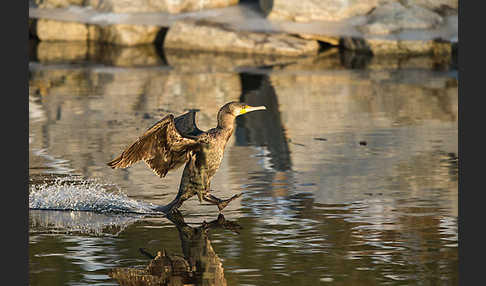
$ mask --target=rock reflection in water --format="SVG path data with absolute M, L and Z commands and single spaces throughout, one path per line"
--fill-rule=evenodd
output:
M 155 257 L 141 247 L 140 251 L 144 254 L 148 256 L 152 259 L 145 269 L 127 268 L 115 268 L 110 270 L 109 275 L 123 285 L 185 285 L 189 284 L 194 285 L 213 285 L 218 286 L 227 285 L 221 260 L 215 252 L 208 236 L 208 230 L 212 228 L 224 228 L 239 234 L 240 226 L 235 222 L 229 221 L 224 218 L 223 214 L 219 214 L 218 218 L 208 223 L 204 222 L 199 227 L 192 227 L 185 222 L 181 213 L 177 210 L 167 216 L 167 217 L 177 228 L 181 242 L 183 256 L 169 254 L 165 249 L 159 251 Z
M 68 42 L 58 41 L 37 41 L 33 40 L 30 44 L 31 50 L 30 55 L 31 61 L 36 61 L 47 64 L 57 64 L 61 63 L 68 64 L 79 64 L 92 62 L 101 63 L 108 65 L 120 67 L 135 67 L 142 66 L 147 67 L 165 65 L 165 59 L 157 49 L 155 45 L 151 44 L 132 46 L 121 46 L 102 43 L 81 41 Z
M 239 100 L 253 106 L 263 105 L 267 107 L 267 112 L 253 115 L 247 118 L 237 118 L 237 139 L 236 144 L 243 146 L 250 144 L 257 146 L 263 146 L 270 152 L 264 155 L 270 158 L 270 168 L 279 171 L 286 171 L 291 169 L 291 161 L 287 138 L 281 121 L 279 107 L 278 99 L 276 94 L 266 75 L 257 75 L 241 74 L 242 85 L 247 87 L 253 85 L 248 81 L 254 81 L 258 88 L 243 93 Z

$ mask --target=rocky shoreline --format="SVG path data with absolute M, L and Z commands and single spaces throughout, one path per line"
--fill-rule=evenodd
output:
M 458 39 L 458 0 L 373 0 L 369 1 L 347 0 L 302 0 L 298 1 L 270 0 L 249 1 L 227 0 L 188 0 L 172 1 L 138 0 L 134 1 L 96 0 L 31 0 L 29 8 L 29 35 L 41 42 L 96 42 L 124 46 L 133 46 L 153 44 L 164 49 L 178 49 L 200 51 L 271 55 L 289 57 L 315 56 L 321 52 L 323 46 L 335 46 L 341 49 L 370 53 L 374 55 L 393 54 L 449 56 L 456 51 Z

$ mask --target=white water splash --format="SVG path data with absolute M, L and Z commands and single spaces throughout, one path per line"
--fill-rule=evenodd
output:
M 48 183 L 30 186 L 29 201 L 29 209 L 90 211 L 103 213 L 114 212 L 139 213 L 145 214 L 154 213 L 153 209 L 155 205 L 135 200 L 120 191 L 108 192 L 107 186 L 99 183 L 93 180 L 78 180 L 68 177 L 58 178 Z
M 116 236 L 130 225 L 139 220 L 143 219 L 144 215 L 138 214 L 125 214 L 101 213 L 77 211 L 29 210 L 29 233 L 45 232 L 52 233 L 76 233 L 100 236 Z

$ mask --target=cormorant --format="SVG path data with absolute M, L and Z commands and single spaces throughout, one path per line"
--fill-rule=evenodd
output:
M 242 194 L 237 194 L 226 200 L 220 199 L 210 194 L 210 181 L 218 169 L 223 158 L 225 147 L 234 130 L 234 123 L 237 116 L 253 111 L 266 109 L 265 105 L 253 107 L 244 103 L 236 102 L 229 102 L 221 107 L 217 116 L 217 127 L 204 131 L 200 130 L 195 123 L 195 117 L 196 111 L 192 110 L 176 118 L 170 113 L 152 126 L 140 137 L 117 157 L 106 164 L 113 168 L 126 168 L 142 159 L 160 178 L 165 177 L 168 171 L 175 169 L 185 164 L 177 196 L 171 203 L 156 209 L 167 213 L 179 208 L 184 201 L 197 194 L 200 202 L 204 200 L 212 204 L 216 204 L 221 212 L 232 200 L 238 198 Z

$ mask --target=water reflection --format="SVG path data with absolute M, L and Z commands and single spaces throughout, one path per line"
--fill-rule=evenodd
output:
M 29 210 L 29 227 L 31 235 L 39 233 L 75 234 L 79 234 L 99 236 L 117 236 L 130 225 L 143 218 L 145 216 L 138 214 L 133 214 L 107 213 L 101 213 L 89 211 L 51 210 Z
M 270 164 L 269 168 L 278 171 L 286 171 L 291 169 L 291 162 L 290 153 L 284 127 L 281 120 L 278 99 L 274 89 L 269 81 L 268 76 L 263 75 L 253 76 L 246 74 L 241 74 L 243 86 L 252 86 L 247 82 L 252 80 L 258 81 L 259 85 L 257 89 L 250 90 L 241 94 L 240 101 L 245 102 L 253 106 L 263 105 L 267 107 L 267 111 L 247 118 L 238 118 L 238 127 L 235 133 L 237 137 L 236 146 L 244 146 L 249 145 L 265 147 L 267 152 L 264 156 L 269 159 Z
M 456 285 L 458 257 L 457 206 L 458 182 L 458 74 L 447 61 L 432 57 L 378 57 L 331 49 L 316 57 L 291 60 L 243 58 L 226 54 L 166 52 L 160 64 L 151 65 L 147 55 L 147 66 L 134 64 L 118 65 L 116 60 L 102 60 L 94 56 L 39 60 L 30 62 L 29 93 L 29 175 L 32 185 L 42 185 L 51 174 L 96 178 L 123 191 L 123 202 L 141 202 L 163 206 L 175 196 L 182 172 L 176 172 L 161 180 L 143 165 L 115 173 L 104 165 L 148 126 L 169 113 L 182 114 L 185 109 L 199 108 L 197 123 L 202 130 L 215 126 L 217 108 L 229 100 L 242 100 L 254 105 L 267 105 L 267 112 L 238 118 L 236 131 L 228 143 L 223 164 L 212 182 L 217 196 L 228 197 L 235 193 L 243 193 L 242 198 L 224 210 L 225 218 L 237 222 L 243 227 L 237 236 L 225 231 L 212 229 L 210 243 L 224 263 L 224 278 L 228 285 L 312 285 L 330 283 L 337 285 L 437 285 Z M 31 210 L 32 226 L 29 244 L 31 279 L 46 284 L 116 284 L 106 275 L 108 268 L 146 266 L 147 260 L 137 251 L 140 246 L 152 251 L 165 247 L 167 255 L 181 250 L 179 232 L 173 231 L 173 223 L 154 215 L 140 218 L 122 214 L 114 215 Z M 195 198 L 182 206 L 186 221 L 214 220 L 214 207 L 202 205 Z M 82 182 L 72 191 L 81 197 L 96 198 Z M 129 50 L 111 53 L 117 55 L 133 53 Z M 186 223 L 195 229 L 201 227 Z
M 140 251 L 144 254 L 152 259 L 145 269 L 127 268 L 115 268 L 110 271 L 110 277 L 116 279 L 120 285 L 184 285 L 188 284 L 195 285 L 227 285 L 221 260 L 215 252 L 208 236 L 208 230 L 212 228 L 224 228 L 239 234 L 240 227 L 238 223 L 231 221 L 225 219 L 224 215 L 219 214 L 218 218 L 208 223 L 204 221 L 199 227 L 193 227 L 186 223 L 181 213 L 177 210 L 167 216 L 167 217 L 176 227 L 178 231 L 182 249 L 183 256 L 169 254 L 165 249 L 158 251 L 155 257 L 141 247 Z

